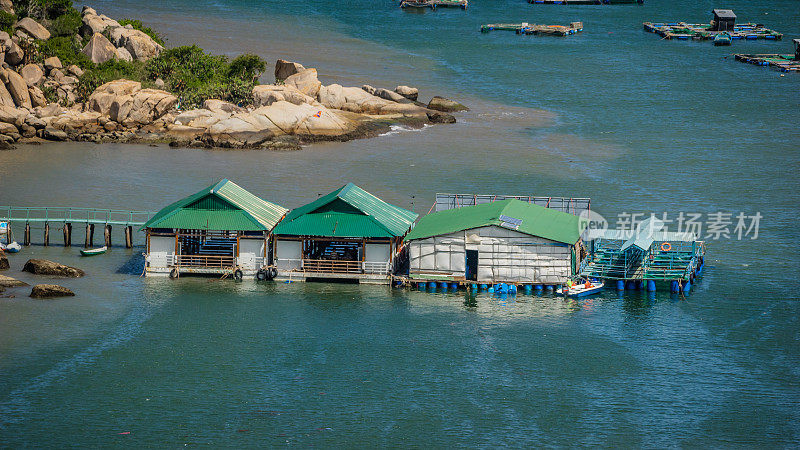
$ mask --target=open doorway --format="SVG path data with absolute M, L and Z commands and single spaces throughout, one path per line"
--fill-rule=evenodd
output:
M 475 281 L 477 280 L 478 263 L 478 250 L 466 250 L 466 264 L 465 279 Z

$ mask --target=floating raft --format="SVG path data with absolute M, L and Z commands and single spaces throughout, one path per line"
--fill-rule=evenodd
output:
M 510 31 L 514 31 L 518 34 L 535 35 L 567 36 L 579 32 L 583 30 L 582 22 L 572 22 L 569 26 L 553 25 L 544 25 L 523 23 L 519 24 L 486 24 L 481 26 L 481 32 L 486 33 L 493 30 Z
M 711 24 L 690 24 L 682 22 L 670 23 L 663 23 L 643 22 L 644 31 L 655 33 L 661 36 L 665 39 L 698 40 L 710 40 L 715 38 L 719 34 L 724 32 L 729 34 L 733 40 L 743 39 L 750 40 L 764 39 L 767 40 L 781 40 L 783 35 L 760 24 L 750 23 L 742 24 L 733 26 L 733 30 L 721 31 L 717 31 L 713 30 Z
M 402 0 L 400 3 L 400 8 L 430 8 L 434 10 L 439 7 L 457 7 L 463 9 L 467 9 L 468 5 L 468 0 Z
M 800 60 L 795 59 L 795 55 L 788 54 L 784 55 L 780 54 L 754 54 L 750 55 L 746 54 L 735 54 L 735 60 L 761 66 L 770 66 L 778 69 L 784 72 L 800 72 Z
M 550 4 L 573 5 L 599 5 L 622 4 L 643 4 L 644 0 L 528 0 L 528 3 L 535 4 Z

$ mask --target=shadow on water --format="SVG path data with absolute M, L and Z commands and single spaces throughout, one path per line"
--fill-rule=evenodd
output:
M 144 272 L 145 262 L 142 252 L 137 251 L 132 254 L 130 258 L 121 265 L 116 271 L 117 274 L 134 275 L 140 275 Z M 135 251 L 138 247 L 133 247 Z M 145 247 L 141 247 L 142 251 Z

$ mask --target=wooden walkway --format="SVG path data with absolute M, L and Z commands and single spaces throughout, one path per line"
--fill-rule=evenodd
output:
M 117 210 L 93 208 L 51 207 L 28 207 L 0 206 L 0 222 L 17 223 L 24 223 L 24 236 L 23 245 L 31 245 L 31 224 L 44 224 L 43 242 L 46 247 L 50 242 L 50 225 L 53 224 L 63 231 L 64 239 L 64 246 L 71 246 L 73 224 L 80 224 L 85 225 L 86 231 L 85 247 L 93 246 L 94 229 L 97 224 L 104 228 L 104 239 L 106 246 L 111 246 L 111 233 L 113 226 L 123 227 L 125 236 L 125 244 L 128 248 L 132 247 L 133 239 L 133 228 L 142 226 L 156 213 L 145 211 Z M 12 234 L 14 228 L 9 227 Z

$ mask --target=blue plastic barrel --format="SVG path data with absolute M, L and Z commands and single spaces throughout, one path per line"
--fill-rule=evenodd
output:
M 488 289 L 488 285 L 486 284 L 480 284 L 480 286 L 479 287 L 481 291 L 484 291 Z
M 470 286 L 471 290 L 473 291 L 477 291 L 478 289 L 478 285 L 476 283 L 472 283 Z
M 427 287 L 431 289 L 435 289 L 436 287 L 436 283 L 434 282 L 428 282 Z
M 450 289 L 453 290 L 458 290 L 458 284 L 456 283 L 450 283 Z
M 528 284 L 524 285 L 524 291 L 526 294 L 530 294 L 532 291 L 532 286 Z
M 440 282 L 439 285 L 439 287 L 443 289 L 447 289 L 448 287 L 448 283 L 446 282 Z
M 534 288 L 536 291 L 541 291 L 543 290 L 543 286 L 541 285 L 535 285 Z
M 624 291 L 625 289 L 625 284 L 624 280 L 617 280 L 617 290 L 620 291 Z
M 656 285 L 654 280 L 648 280 L 647 283 L 647 291 L 650 292 L 655 292 L 656 290 Z
M 677 293 L 679 290 L 679 282 L 677 281 L 671 281 L 670 290 L 673 293 Z
M 488 287 L 488 291 L 489 293 L 493 293 L 495 292 L 494 287 Z
M 691 282 L 689 282 L 687 281 L 683 288 L 683 292 L 685 293 L 689 293 L 691 290 L 691 286 L 692 286 Z

